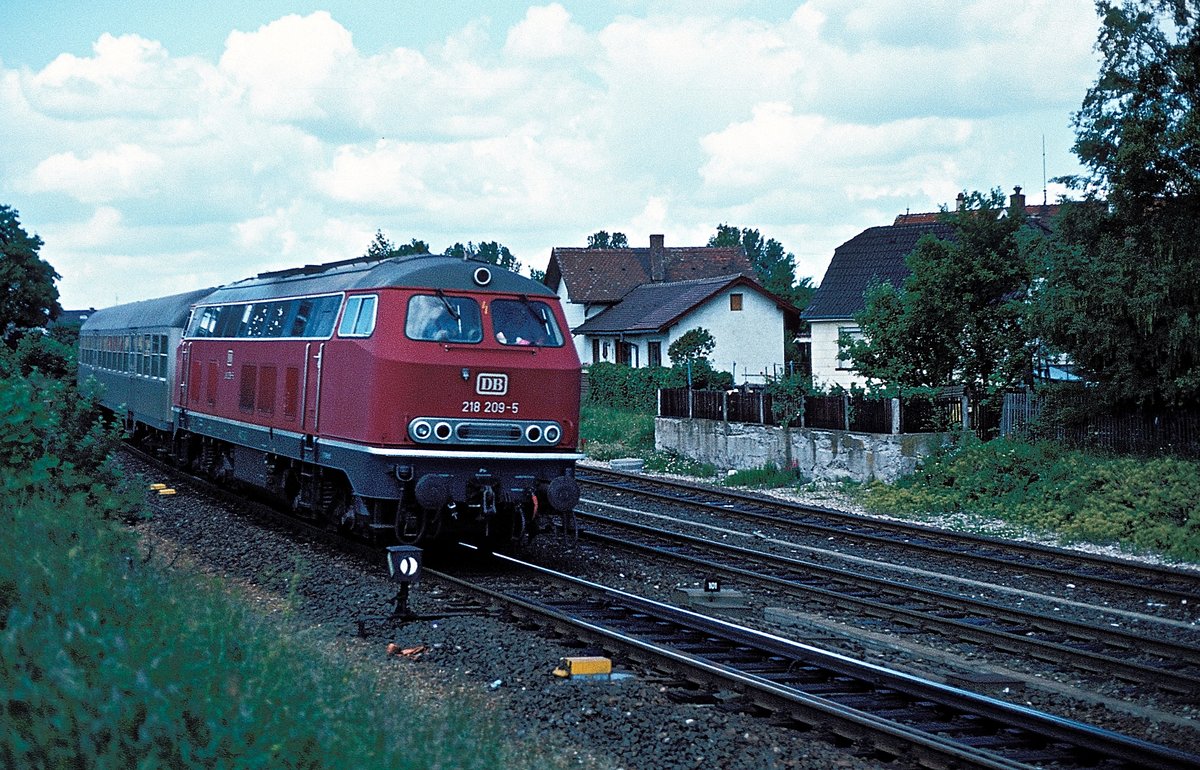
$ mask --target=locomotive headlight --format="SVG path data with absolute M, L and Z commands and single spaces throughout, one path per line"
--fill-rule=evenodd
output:
M 542 429 L 537 425 L 528 425 L 525 430 L 525 438 L 531 443 L 537 443 L 542 437 Z
M 451 425 L 446 422 L 438 422 L 433 429 L 433 433 L 436 439 L 441 441 L 445 441 L 449 439 L 453 432 Z
M 545 441 L 550 444 L 557 444 L 561 438 L 561 429 L 556 425 L 552 424 L 545 427 L 543 434 Z
M 410 426 L 410 434 L 413 439 L 420 441 L 428 440 L 432 433 L 433 429 L 431 425 L 426 420 L 420 420 L 413 422 Z

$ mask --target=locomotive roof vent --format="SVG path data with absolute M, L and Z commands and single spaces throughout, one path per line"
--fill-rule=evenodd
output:
M 474 270 L 473 278 L 476 284 L 480 286 L 486 286 L 491 282 L 492 278 L 491 271 L 486 267 L 479 267 Z

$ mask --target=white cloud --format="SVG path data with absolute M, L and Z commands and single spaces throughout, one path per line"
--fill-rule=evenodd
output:
M 320 104 L 343 90 L 339 70 L 356 56 L 349 31 L 332 19 L 328 12 L 320 11 L 307 16 L 288 15 L 251 33 L 233 31 L 229 36 L 219 66 L 244 92 L 248 105 L 254 113 L 268 119 L 291 120 L 326 116 Z
M 77 157 L 74 152 L 61 153 L 45 159 L 33 170 L 31 189 L 37 192 L 63 192 L 85 203 L 108 201 L 133 194 L 143 196 L 156 192 L 158 173 L 163 164 L 158 156 L 136 145 L 122 144 L 109 151 L 101 151 L 84 158 Z
M 160 43 L 131 34 L 116 36 L 105 33 L 94 43 L 92 57 L 77 57 L 71 54 L 61 54 L 41 71 L 26 78 L 25 89 L 32 104 L 49 115 L 65 119 L 87 120 L 112 117 L 151 120 L 190 114 L 198 94 L 205 96 L 212 83 L 212 66 L 195 59 L 172 59 Z
M 625 13 L 575 10 L 560 2 L 518 7 L 506 28 L 485 17 L 465 19 L 439 38 L 360 51 L 348 23 L 323 11 L 278 18 L 249 31 L 228 30 L 220 56 L 176 56 L 144 34 L 98 34 L 90 56 L 60 55 L 39 72 L 0 68 L 1 202 L 15 206 L 46 241 L 43 253 L 63 274 L 64 303 L 82 305 L 168 293 L 138 275 L 176 272 L 197 286 L 236 279 L 261 270 L 362 254 L 377 228 L 396 240 L 425 239 L 437 250 L 457 241 L 500 240 L 527 265 L 544 265 L 550 246 L 577 244 L 598 229 L 625 231 L 635 245 L 660 232 L 673 244 L 703 243 L 720 222 L 758 228 L 796 253 L 803 273 L 819 276 L 834 247 L 866 226 L 885 223 L 907 208 L 933 210 L 962 190 L 1023 184 L 1032 198 L 1040 184 L 1040 137 L 1047 138 L 1050 175 L 1071 173 L 1069 117 L 1096 73 L 1091 48 L 1096 26 L 1091 3 L 1026 0 L 1013 4 L 963 0 L 920 8 L 894 0 L 807 0 L 785 17 L 766 18 L 763 5 L 733 1 L 703 5 L 678 2 L 620 5 Z
M 589 47 L 590 41 L 582 28 L 571 22 L 569 14 L 561 4 L 555 3 L 546 6 L 529 8 L 523 20 L 508 31 L 505 46 L 505 54 L 519 59 L 542 60 L 568 56 L 576 56 Z

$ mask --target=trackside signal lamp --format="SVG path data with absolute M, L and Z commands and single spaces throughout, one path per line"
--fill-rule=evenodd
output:
M 421 548 L 409 545 L 397 545 L 387 547 L 387 562 L 390 578 L 399 584 L 399 591 L 394 600 L 395 606 L 392 617 L 408 620 L 415 617 L 408 605 L 410 586 L 420 581 L 423 553 Z
M 420 581 L 423 553 L 421 548 L 409 545 L 397 545 L 387 547 L 387 561 L 390 578 L 401 585 L 416 583 Z

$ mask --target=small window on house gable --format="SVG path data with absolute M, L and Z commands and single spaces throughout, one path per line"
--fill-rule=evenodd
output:
M 729 295 L 730 305 L 730 311 L 743 311 L 743 293 L 732 293 Z

